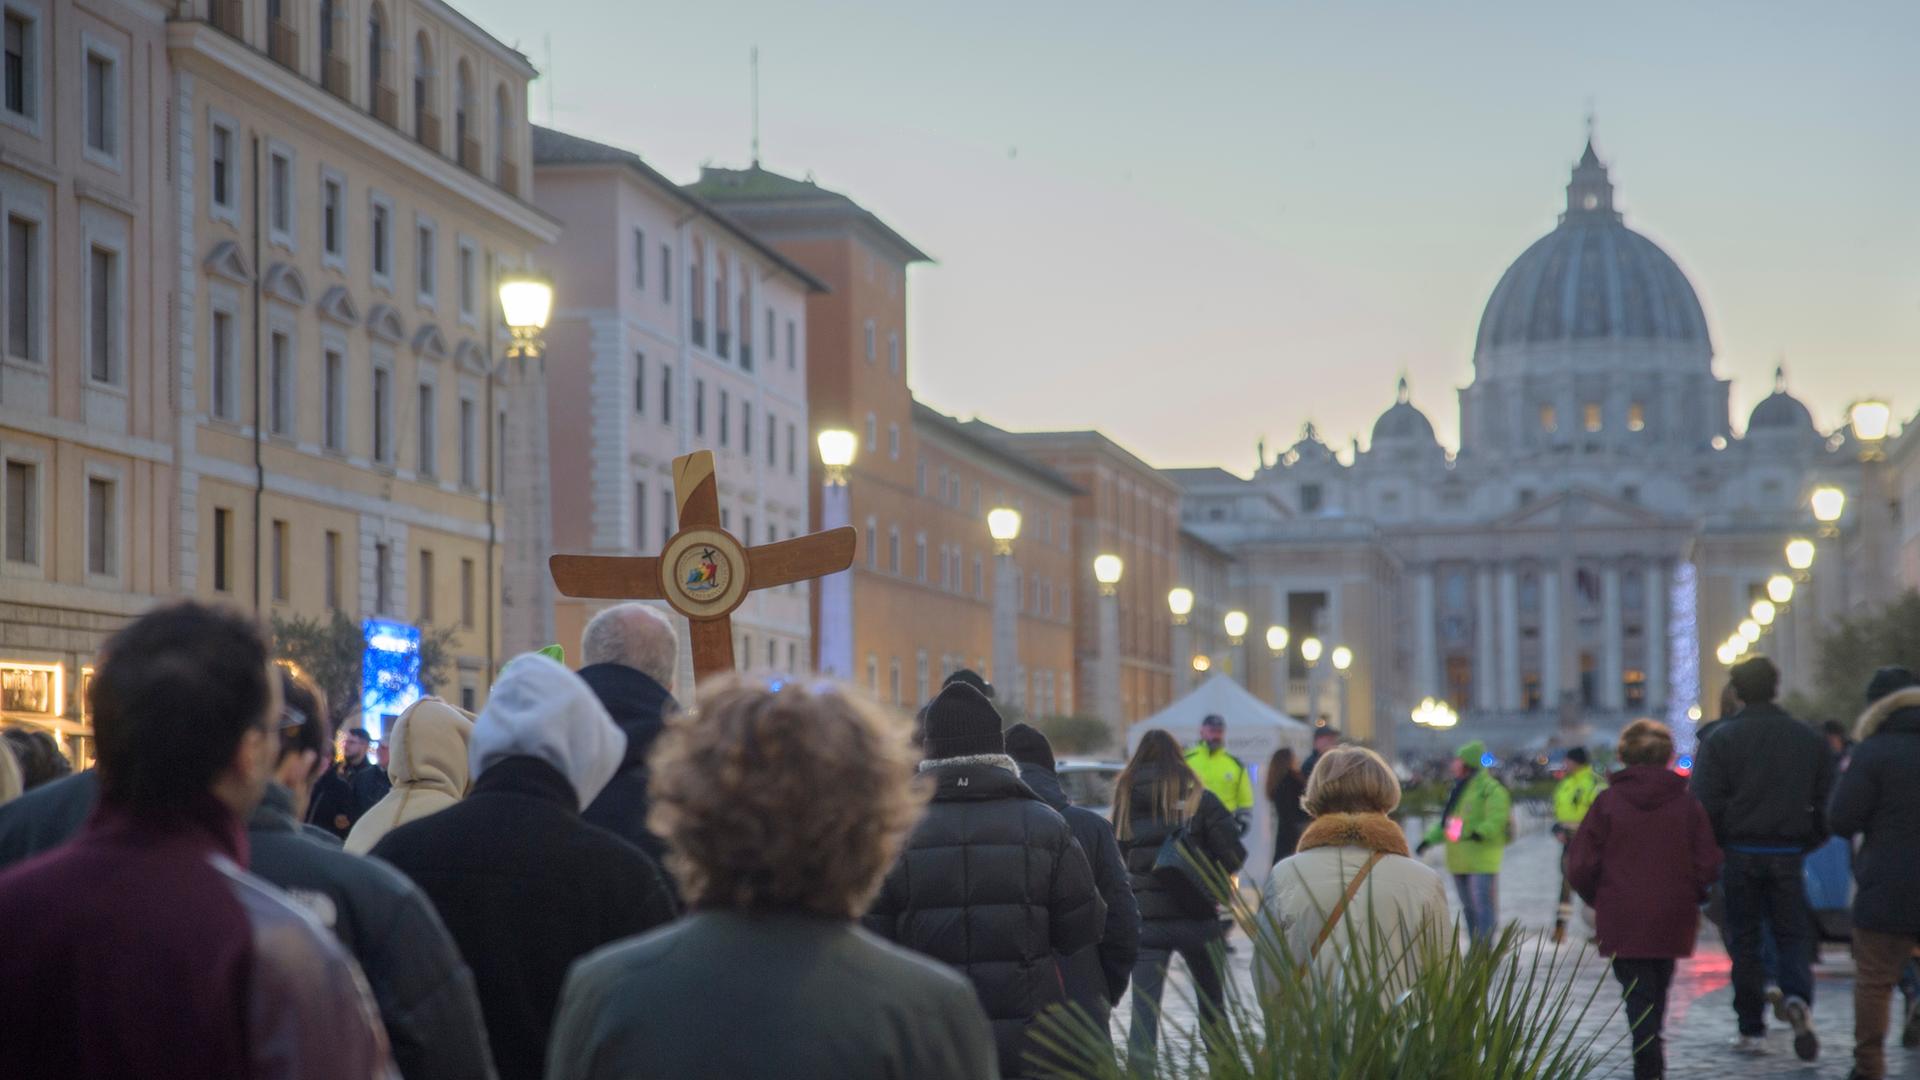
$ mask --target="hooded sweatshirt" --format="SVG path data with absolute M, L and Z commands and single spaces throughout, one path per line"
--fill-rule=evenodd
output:
M 551 1026 L 565 976 L 574 960 L 607 943 L 645 931 L 672 918 L 676 908 L 656 863 L 630 843 L 581 819 L 580 810 L 604 787 L 623 759 L 625 739 L 583 680 L 544 655 L 526 654 L 508 663 L 473 728 L 468 758 L 475 780 L 466 798 L 444 810 L 393 829 L 371 851 L 411 877 L 432 901 L 472 972 L 496 1065 L 502 1080 L 536 1080 L 541 1075 Z
M 1596 798 L 1568 848 L 1566 875 L 1571 886 L 1594 908 L 1600 954 L 1635 959 L 1665 959 L 1691 956 L 1698 929 L 1698 906 L 1718 876 L 1722 859 L 1706 809 L 1690 793 L 1685 779 L 1661 766 L 1635 765 L 1618 772 Z
M 437 698 L 423 698 L 405 711 L 396 722 L 392 735 L 390 770 L 393 786 L 353 827 L 344 844 L 349 853 L 365 854 L 391 829 L 450 807 L 464 797 L 470 784 L 468 753 L 473 724 L 472 717 Z

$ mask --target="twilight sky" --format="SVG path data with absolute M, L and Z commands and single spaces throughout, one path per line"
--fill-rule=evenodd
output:
M 909 374 L 918 395 L 937 408 L 1015 428 L 1096 426 L 1158 466 L 1216 464 L 1247 473 L 1258 437 L 1284 448 L 1310 417 L 1337 446 L 1367 434 L 1403 370 L 1446 444 L 1458 445 L 1454 390 L 1470 381 L 1472 344 L 1484 302 L 1505 266 L 1555 222 L 1590 100 L 1626 222 L 1663 246 L 1689 275 L 1705 306 L 1721 375 L 1732 378 L 1736 430 L 1783 356 L 1791 385 L 1827 428 L 1856 396 L 1886 395 L 1907 418 L 1920 406 L 1920 147 L 1912 119 L 1920 94 L 1920 3 L 1669 3 L 1205 3 L 833 3 L 453 0 L 459 9 L 553 74 L 534 86 L 534 119 L 635 150 L 671 177 L 693 180 L 701 163 L 744 165 L 750 152 L 749 46 L 760 46 L 762 163 L 853 196 L 939 260 L 910 276 Z

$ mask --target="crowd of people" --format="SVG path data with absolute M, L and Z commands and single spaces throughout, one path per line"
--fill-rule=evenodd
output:
M 1050 1015 L 1105 1040 L 1112 1010 L 1131 992 L 1126 1061 L 1148 1069 L 1157 1056 L 1168 967 L 1178 956 L 1191 974 L 1203 1038 L 1224 1015 L 1228 902 L 1244 862 L 1255 775 L 1225 747 L 1225 718 L 1207 717 L 1190 748 L 1162 729 L 1146 732 L 1117 780 L 1109 816 L 1069 803 L 1046 734 L 1002 719 L 990 683 L 965 670 L 950 677 L 911 727 L 858 693 L 797 680 L 724 678 L 682 710 L 671 693 L 678 642 L 667 618 L 644 604 L 609 607 L 586 627 L 580 672 L 538 653 L 512 659 L 477 717 L 428 697 L 401 714 L 379 746 L 359 727 L 335 734 L 324 694 L 275 662 L 255 621 L 190 601 L 155 609 L 113 636 L 91 683 L 97 766 L 70 776 L 52 739 L 9 730 L 0 744 L 0 1073 L 40 1077 L 504 1078 L 1021 1077 L 1042 1066 L 1052 1043 L 1036 1033 Z M 1823 736 L 1776 706 L 1777 671 L 1756 658 L 1735 667 L 1725 719 L 1703 734 L 1691 783 L 1673 770 L 1673 734 L 1640 720 L 1620 736 L 1617 771 L 1603 778 L 1577 753 L 1555 801 L 1568 884 L 1593 908 L 1596 941 L 1623 990 L 1639 1079 L 1664 1076 L 1661 1029 L 1676 959 L 1692 953 L 1701 903 L 1721 890 L 1742 1052 L 1762 1052 L 1767 1008 L 1814 1058 L 1812 937 L 1799 860 L 1831 835 L 1857 836 L 1855 1077 L 1882 1078 L 1892 987 L 1913 987 L 1920 795 L 1920 681 L 1901 668 L 1881 671 L 1837 762 Z M 1257 891 L 1262 921 L 1283 948 L 1255 950 L 1255 985 L 1276 996 L 1301 977 L 1338 980 L 1370 943 L 1396 942 L 1389 979 L 1404 985 L 1454 932 L 1443 877 L 1419 857 L 1444 844 L 1471 948 L 1497 933 L 1497 874 L 1513 830 L 1509 797 L 1479 742 L 1460 747 L 1447 804 L 1415 850 L 1394 818 L 1401 783 L 1385 760 L 1325 729 L 1304 761 L 1276 754 L 1262 784 L 1277 813 L 1274 864 Z M 1910 999 L 1906 1039 L 1920 1043 L 1920 1004 Z

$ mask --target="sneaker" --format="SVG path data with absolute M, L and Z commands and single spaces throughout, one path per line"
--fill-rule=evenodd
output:
M 1737 1035 L 1730 1043 L 1730 1048 L 1734 1053 L 1750 1056 L 1763 1056 L 1769 1052 L 1766 1040 L 1763 1035 Z
M 1769 985 L 1765 991 L 1764 1000 L 1773 1010 L 1775 1019 L 1783 1023 L 1787 1023 L 1787 1017 L 1784 1011 L 1785 998 L 1782 990 L 1777 986 Z
M 1920 998 L 1907 1002 L 1904 1025 L 1901 1037 L 1902 1046 L 1909 1049 L 1920 1048 Z
M 1818 1038 L 1812 1027 L 1810 1010 L 1806 1003 L 1797 998 L 1787 998 L 1779 1011 L 1784 1012 L 1784 1020 L 1792 1026 L 1794 1047 L 1797 1056 L 1804 1061 L 1813 1061 L 1818 1057 L 1819 1049 Z

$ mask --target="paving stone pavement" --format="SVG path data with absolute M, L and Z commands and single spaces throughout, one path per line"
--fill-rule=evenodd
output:
M 1787 1077 L 1799 1080 L 1843 1080 L 1852 1066 L 1853 966 L 1844 944 L 1825 943 L 1816 969 L 1815 1027 L 1821 1038 L 1821 1055 L 1815 1063 L 1801 1062 L 1794 1054 L 1788 1029 L 1770 1021 L 1767 1056 L 1736 1056 L 1727 1047 L 1738 1031 L 1732 1008 L 1729 959 L 1713 927 L 1704 922 L 1695 957 L 1681 961 L 1670 996 L 1666 1027 L 1668 1072 L 1670 1078 Z M 1558 843 L 1543 831 L 1531 831 L 1508 849 L 1500 884 L 1501 916 L 1544 938 L 1550 932 L 1559 895 Z M 1608 1066 L 1599 1076 L 1628 1079 L 1632 1074 L 1624 1014 L 1620 1012 L 1618 988 L 1602 960 L 1591 956 L 1579 968 L 1582 991 L 1594 980 L 1602 980 L 1592 1013 L 1581 1027 L 1582 1035 L 1594 1031 Z M 1176 962 L 1163 1005 L 1177 1029 L 1193 1024 L 1191 989 L 1182 962 Z M 1889 1077 L 1920 1080 L 1920 1050 L 1904 1050 L 1899 1044 L 1900 1000 L 1897 993 L 1888 1049 Z M 1250 950 L 1242 940 L 1229 958 L 1234 980 L 1246 994 L 1252 991 Z M 1116 1042 L 1123 1046 L 1131 1002 L 1123 1000 L 1114 1015 Z M 1584 938 L 1578 926 L 1569 932 L 1568 949 L 1579 949 Z M 1443 870 L 1438 852 L 1431 852 L 1430 865 Z

